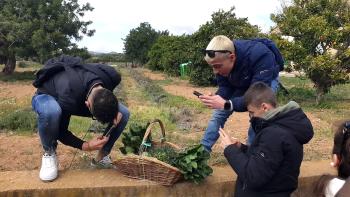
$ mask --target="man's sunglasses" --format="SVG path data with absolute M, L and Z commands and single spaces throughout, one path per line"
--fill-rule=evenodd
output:
M 208 55 L 210 58 L 214 58 L 216 53 L 216 52 L 221 53 L 227 53 L 232 54 L 232 52 L 228 50 L 207 50 L 203 49 L 202 52 L 204 55 Z

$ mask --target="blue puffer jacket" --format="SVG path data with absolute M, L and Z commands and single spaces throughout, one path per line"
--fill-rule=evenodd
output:
M 252 40 L 234 40 L 233 43 L 235 47 L 236 61 L 232 70 L 228 77 L 217 75 L 217 81 L 219 88 L 216 93 L 225 99 L 231 99 L 234 111 L 242 112 L 247 110 L 243 100 L 243 96 L 247 89 L 254 83 L 260 81 L 265 83 L 271 86 L 271 81 L 275 79 L 278 75 L 279 71 L 283 70 L 284 61 L 281 54 L 274 43 L 270 40 L 266 39 L 254 39 Z

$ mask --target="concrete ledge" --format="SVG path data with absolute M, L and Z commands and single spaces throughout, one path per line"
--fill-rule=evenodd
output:
M 45 183 L 41 182 L 38 177 L 38 171 L 12 171 L 0 172 L 0 196 L 16 197 L 27 196 L 63 196 L 67 197 L 86 196 L 153 196 L 206 196 L 210 197 L 217 196 L 233 196 L 236 175 L 231 168 L 227 167 L 214 167 L 214 172 L 212 176 L 208 177 L 206 181 L 200 185 L 184 182 L 176 184 L 171 187 L 166 187 L 147 181 L 130 179 L 123 176 L 115 170 L 109 169 L 97 170 L 82 170 L 60 171 L 58 179 L 53 182 Z M 318 162 L 304 162 L 302 165 L 301 174 L 299 180 L 299 187 L 293 196 L 299 196 L 302 194 L 309 194 L 313 182 L 323 173 L 335 173 L 334 169 L 330 169 L 328 160 Z

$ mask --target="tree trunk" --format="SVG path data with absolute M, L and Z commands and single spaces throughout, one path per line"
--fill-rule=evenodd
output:
M 16 59 L 14 54 L 9 55 L 7 58 L 7 62 L 6 60 L 5 66 L 2 71 L 4 74 L 9 75 L 13 73 L 15 69 L 16 65 Z
M 325 93 L 324 88 L 316 86 L 316 104 L 319 105 L 323 99 L 323 95 L 324 96 L 326 92 Z

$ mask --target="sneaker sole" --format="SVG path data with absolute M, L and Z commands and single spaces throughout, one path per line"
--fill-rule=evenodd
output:
M 43 182 L 52 182 L 58 178 L 58 174 L 56 177 L 49 179 L 43 179 L 39 177 L 39 179 Z

